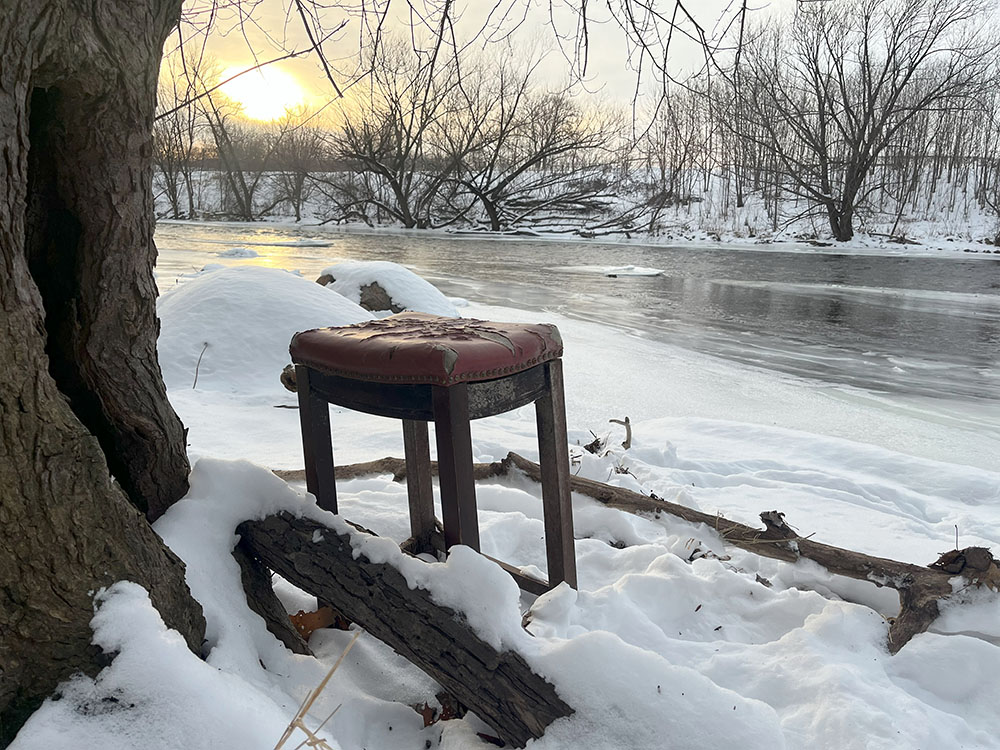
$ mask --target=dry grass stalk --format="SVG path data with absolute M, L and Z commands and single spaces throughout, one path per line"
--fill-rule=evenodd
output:
M 286 728 L 282 736 L 273 750 L 281 750 L 297 729 L 301 730 L 306 736 L 306 739 L 296 746 L 296 750 L 306 745 L 323 750 L 332 750 L 327 742 L 315 734 L 339 711 L 340 704 L 325 718 L 315 730 L 309 729 L 305 724 L 305 719 L 314 704 L 326 687 L 330 680 L 360 636 L 364 631 L 358 630 L 333 666 L 318 686 L 307 695 L 296 714 Z

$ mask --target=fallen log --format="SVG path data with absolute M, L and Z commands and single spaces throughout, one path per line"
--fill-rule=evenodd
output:
M 939 614 L 939 603 L 953 593 L 948 571 L 872 556 L 800 537 L 784 522 L 783 514 L 773 511 L 761 513 L 764 529 L 755 528 L 660 499 L 580 477 L 572 477 L 571 490 L 586 495 L 609 507 L 637 514 L 650 514 L 655 517 L 667 513 L 693 523 L 703 523 L 716 531 L 724 542 L 759 555 L 789 562 L 804 558 L 814 561 L 832 573 L 896 589 L 900 598 L 900 613 L 889 619 L 888 648 L 894 655 L 915 635 L 926 631 Z M 514 467 L 536 481 L 540 481 L 540 466 L 514 452 L 502 461 L 506 474 Z M 996 563 L 986 550 L 990 560 L 986 569 L 996 571 Z
M 971 548 L 955 552 L 982 562 L 959 573 L 946 565 L 923 566 L 872 556 L 800 537 L 784 522 L 783 514 L 773 511 L 761 513 L 764 529 L 749 526 L 661 499 L 574 475 L 571 479 L 571 491 L 586 495 L 608 507 L 636 514 L 647 514 L 656 517 L 666 513 L 693 523 L 702 523 L 715 530 L 725 543 L 767 557 L 793 563 L 802 558 L 811 560 L 835 574 L 895 589 L 900 597 L 900 611 L 896 617 L 889 618 L 888 650 L 895 654 L 914 636 L 927 630 L 940 613 L 939 603 L 954 593 L 949 579 L 960 573 L 973 583 L 984 582 L 992 586 L 1000 585 L 1000 568 L 987 549 Z M 512 452 L 500 462 L 473 464 L 476 480 L 508 475 L 515 469 L 539 483 L 542 475 L 538 464 Z M 344 479 L 375 473 L 392 473 L 395 481 L 405 480 L 405 460 L 397 458 L 384 458 L 377 461 L 337 467 L 337 476 Z M 432 470 L 435 474 L 438 468 L 432 462 Z
M 553 720 L 572 714 L 574 710 L 559 697 L 552 685 L 533 672 L 520 655 L 511 651 L 499 652 L 477 636 L 455 612 L 432 602 L 428 592 L 419 588 L 411 589 L 396 567 L 354 556 L 349 535 L 339 534 L 316 522 L 284 514 L 242 524 L 236 529 L 248 550 L 286 580 L 326 602 L 426 672 L 459 701 L 470 708 L 508 744 L 519 747 L 540 736 Z
M 392 474 L 395 482 L 403 482 L 406 477 L 406 464 L 404 459 L 393 457 L 386 457 L 372 461 L 335 466 L 336 480 L 346 480 L 379 474 Z M 491 463 L 473 463 L 474 479 L 481 480 L 507 473 L 503 461 Z M 277 469 L 272 471 L 275 475 L 286 481 L 305 481 L 305 469 L 291 470 Z M 438 465 L 436 461 L 431 461 L 431 472 L 433 476 L 438 476 Z

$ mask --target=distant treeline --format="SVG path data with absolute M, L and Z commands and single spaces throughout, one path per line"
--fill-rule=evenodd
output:
M 670 83 L 627 106 L 601 105 L 574 86 L 554 87 L 542 80 L 539 55 L 484 53 L 432 60 L 414 54 L 405 42 L 383 43 L 367 62 L 367 83 L 319 114 L 293 113 L 270 125 L 250 122 L 219 93 L 202 95 L 212 77 L 167 59 L 161 91 L 161 116 L 155 123 L 158 205 L 163 215 L 178 218 L 207 215 L 249 221 L 274 213 L 419 228 L 457 227 L 503 231 L 522 229 L 657 234 L 680 223 L 706 230 L 745 233 L 812 232 L 847 241 L 859 230 L 904 236 L 912 223 L 997 215 L 1000 204 L 1000 81 L 997 68 L 998 41 L 984 3 L 966 0 L 832 0 L 801 5 L 792 16 L 757 16 L 728 54 L 682 84 Z

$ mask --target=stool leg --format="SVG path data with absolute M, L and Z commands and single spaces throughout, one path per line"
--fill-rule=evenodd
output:
M 546 393 L 535 402 L 540 458 L 544 526 L 549 583 L 554 586 L 563 580 L 576 589 L 577 580 L 573 526 L 563 380 L 561 359 L 546 363 Z
M 432 552 L 431 538 L 435 523 L 431 469 L 430 462 L 428 429 L 426 421 L 403 420 L 404 447 L 406 466 L 406 478 L 410 517 L 411 535 L 414 541 L 414 552 Z
M 296 381 L 306 477 L 307 490 L 315 496 L 320 508 L 337 513 L 337 502 L 333 450 L 330 426 L 329 405 L 326 400 L 314 393 L 310 386 L 310 369 L 302 365 L 295 365 Z
M 480 546 L 472 460 L 471 435 L 467 384 L 461 383 L 453 386 L 432 386 L 432 393 L 439 467 L 439 479 L 446 550 L 456 544 L 464 544 L 479 552 Z

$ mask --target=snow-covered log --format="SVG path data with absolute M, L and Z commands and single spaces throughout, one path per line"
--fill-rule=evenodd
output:
M 248 606 L 265 621 L 268 630 L 290 650 L 296 654 L 312 655 L 310 648 L 294 626 L 284 607 L 273 590 L 271 579 L 271 571 L 247 549 L 245 544 L 241 543 L 236 545 L 232 553 L 241 571 L 241 580 L 247 599 Z
M 426 672 L 491 727 L 507 744 L 522 747 L 531 739 L 540 737 L 553 720 L 572 714 L 574 710 L 560 698 L 551 684 L 533 672 L 519 654 L 509 651 L 500 652 L 480 638 L 454 611 L 434 603 L 425 589 L 410 587 L 402 574 L 390 564 L 373 562 L 361 555 L 355 558 L 349 534 L 338 534 L 316 522 L 283 514 L 239 525 L 238 531 L 246 548 L 286 580 L 326 602 Z

